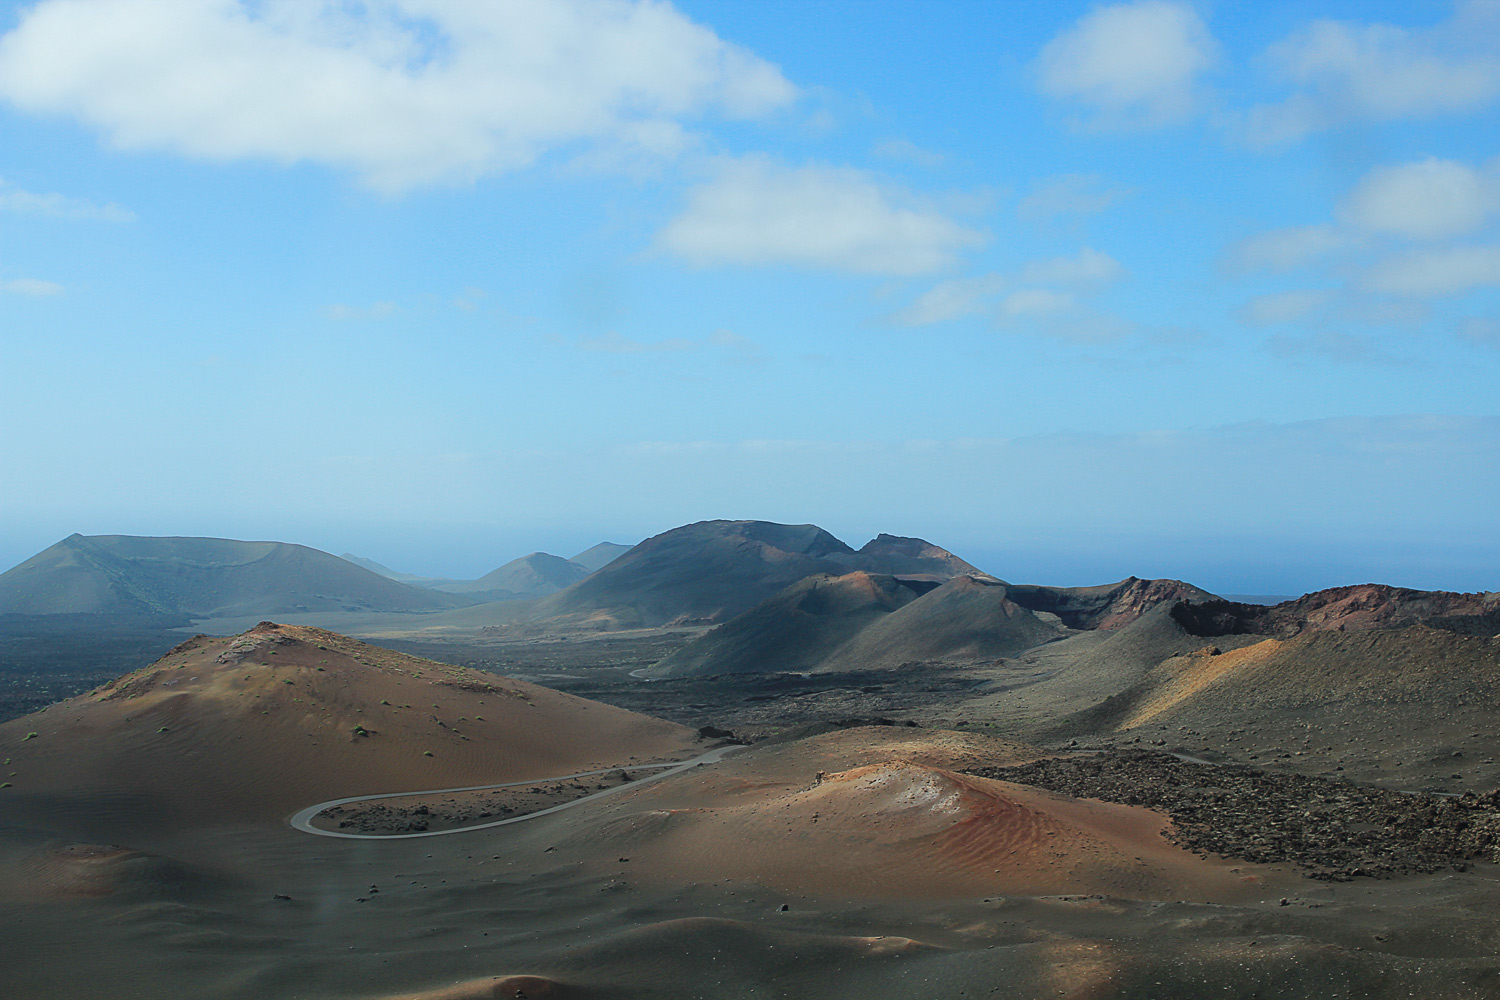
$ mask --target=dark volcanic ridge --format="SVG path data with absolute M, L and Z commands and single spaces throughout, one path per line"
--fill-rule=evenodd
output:
M 1463 870 L 1470 861 L 1500 862 L 1500 791 L 1449 797 L 1408 793 L 1292 773 L 1277 773 L 1239 765 L 1212 765 L 1182 760 L 1170 754 L 1143 750 L 1121 750 L 1045 759 L 1017 766 L 976 768 L 965 773 L 1038 787 L 1072 796 L 1147 807 L 1168 813 L 1174 823 L 1169 839 L 1193 851 L 1264 864 L 1291 862 L 1303 867 L 1308 878 L 1331 880 L 1434 872 L 1449 866 Z
M 994 579 L 950 552 L 923 540 L 882 534 L 857 551 L 817 525 L 788 525 L 769 522 L 714 520 L 682 526 L 647 539 L 585 579 L 539 601 L 530 611 L 531 620 L 601 629 L 715 624 L 725 622 L 791 585 L 815 575 L 841 576 L 853 571 L 940 582 L 961 574 Z
M 1249 634 L 1285 639 L 1311 631 L 1394 628 L 1419 622 L 1435 627 L 1467 634 L 1490 636 L 1500 633 L 1500 593 L 1462 593 L 1414 590 L 1376 584 L 1366 584 L 1325 589 L 1271 606 L 1214 599 L 1195 599 L 1178 606 L 1173 615 L 1194 635 L 1209 637 L 1232 634 Z

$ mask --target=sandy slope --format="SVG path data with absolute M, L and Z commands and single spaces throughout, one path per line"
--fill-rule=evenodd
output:
M 1500 781 L 1492 734 L 1500 724 L 1500 638 L 1469 636 L 1418 624 L 1399 628 L 1307 632 L 1290 639 L 1266 639 L 1233 649 L 1205 646 L 1192 653 L 1167 658 L 1106 702 L 1077 715 L 1070 724 L 1076 730 L 1158 735 L 1171 741 L 1190 736 L 1196 745 L 1262 764 L 1288 763 L 1308 772 L 1328 771 L 1405 788 L 1489 789 Z
M 888 575 L 875 575 L 859 571 L 842 575 L 816 574 L 793 584 L 742 614 L 700 636 L 647 670 L 643 676 L 662 677 L 751 672 L 798 672 L 819 669 L 836 649 L 866 628 L 910 602 L 934 584 L 903 581 Z
M 821 671 L 842 671 L 896 668 L 909 663 L 989 661 L 1017 654 L 1067 634 L 1055 616 L 1031 612 L 1008 599 L 1006 585 L 960 575 L 872 623 L 819 664 Z
M 934 898 L 1002 893 L 1105 893 L 1142 898 L 1236 898 L 1255 891 L 1221 863 L 1200 859 L 1163 840 L 1164 818 L 1145 809 L 1074 800 L 1030 788 L 959 774 L 953 768 L 983 761 L 1021 761 L 1039 753 L 1022 745 L 960 733 L 902 733 L 875 726 L 756 749 L 723 762 L 706 776 L 689 775 L 640 792 L 574 833 L 574 845 L 605 840 L 629 857 L 630 870 L 669 879 L 746 879 L 785 890 L 862 897 Z
M 683 727 L 522 682 L 399 654 L 320 630 L 265 624 L 239 637 L 191 639 L 150 666 L 50 709 L 0 726 L 0 753 L 10 759 L 11 787 L 0 790 L 8 806 L 59 820 L 70 815 L 105 828 L 118 823 L 200 824 L 279 819 L 299 806 L 335 796 L 533 778 L 677 754 L 693 744 L 693 734 Z

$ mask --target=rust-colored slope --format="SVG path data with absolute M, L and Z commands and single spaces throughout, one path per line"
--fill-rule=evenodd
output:
M 1170 844 L 1161 836 L 1168 820 L 1149 810 L 1070 798 L 1027 787 L 961 774 L 935 762 L 970 763 L 976 758 L 1021 760 L 1038 752 L 1011 743 L 985 748 L 977 740 L 941 733 L 890 737 L 873 730 L 853 730 L 832 741 L 823 738 L 757 750 L 723 761 L 711 775 L 689 776 L 651 788 L 599 815 L 578 837 L 594 842 L 606 837 L 630 858 L 630 870 L 660 878 L 696 880 L 744 879 L 784 890 L 849 896 L 935 898 L 995 894 L 1105 893 L 1139 898 L 1236 897 L 1255 891 L 1220 862 L 1203 860 Z M 841 770 L 814 770 L 820 760 Z

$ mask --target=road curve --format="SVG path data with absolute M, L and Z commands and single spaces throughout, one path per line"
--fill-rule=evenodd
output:
M 701 765 L 714 763 L 744 746 L 734 744 L 719 747 L 686 761 L 665 764 L 619 765 L 561 776 L 483 785 L 427 790 L 421 790 L 354 796 L 321 802 L 298 811 L 289 818 L 289 824 L 295 829 L 305 833 L 332 838 L 362 840 L 385 840 L 408 839 L 458 834 L 531 820 L 671 776 Z M 312 819 L 326 809 L 345 804 L 385 799 L 484 790 L 566 780 L 620 771 L 655 770 L 659 772 L 601 791 L 527 814 L 453 829 L 396 834 L 376 834 L 354 833 L 316 828 L 311 823 Z

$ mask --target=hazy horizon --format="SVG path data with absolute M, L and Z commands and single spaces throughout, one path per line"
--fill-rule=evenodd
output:
M 1256 559 L 1242 554 L 1254 544 L 1245 538 L 1165 537 L 1124 533 L 1080 537 L 1034 536 L 1008 545 L 980 540 L 965 545 L 936 532 L 906 531 L 899 525 L 841 529 L 822 521 L 785 523 L 817 523 L 856 549 L 880 532 L 918 536 L 945 547 L 985 571 L 1013 582 L 1078 587 L 1113 582 L 1129 576 L 1181 579 L 1220 594 L 1297 596 L 1312 591 L 1351 584 L 1378 583 L 1428 590 L 1485 591 L 1496 589 L 1481 571 L 1466 578 L 1452 568 L 1475 556 L 1457 541 L 1364 551 L 1337 548 L 1315 538 L 1302 539 L 1295 560 L 1273 552 Z M 475 579 L 513 559 L 539 550 L 568 558 L 602 541 L 632 544 L 679 524 L 653 526 L 632 534 L 594 535 L 573 526 L 531 535 L 475 524 L 472 536 L 423 534 L 422 525 L 410 525 L 394 532 L 341 525 L 316 528 L 306 536 L 200 531 L 84 531 L 80 534 L 186 535 L 301 544 L 337 555 L 346 553 L 375 561 L 396 572 L 455 579 Z M 1 573 L 67 536 L 59 535 L 13 558 L 0 559 Z
M 1289 594 L 1358 581 L 1470 591 L 1500 589 L 1500 8 L 1492 3 L 839 4 L 369 5 L 0 2 L 0 507 L 0 564 L 7 568 L 73 532 L 270 538 L 363 555 L 407 572 L 471 578 L 536 548 L 563 554 L 715 517 L 818 523 L 856 546 L 880 530 L 929 538 L 1003 578 L 1066 585 L 1171 575 L 1220 592 Z

